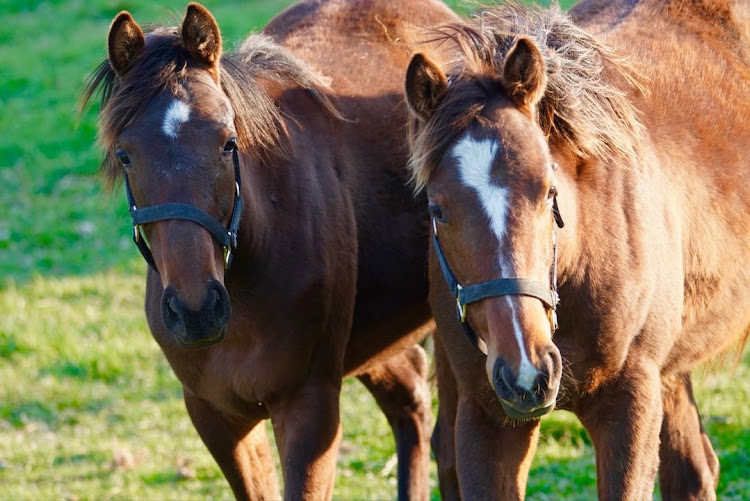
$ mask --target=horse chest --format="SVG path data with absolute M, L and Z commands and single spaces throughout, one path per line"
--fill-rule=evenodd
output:
M 299 385 L 308 373 L 309 350 L 288 349 L 282 338 L 270 337 L 255 343 L 238 343 L 229 333 L 223 343 L 199 349 L 188 350 L 174 346 L 162 346 L 173 370 L 185 389 L 210 403 L 215 407 L 231 414 L 247 417 L 259 416 L 264 417 L 267 412 L 263 404 Z

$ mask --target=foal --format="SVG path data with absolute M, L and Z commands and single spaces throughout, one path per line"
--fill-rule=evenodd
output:
M 441 65 L 418 53 L 407 70 L 406 96 L 414 117 L 411 137 L 413 178 L 428 195 L 432 220 L 431 301 L 438 328 L 438 373 L 441 405 L 436 442 L 456 455 L 442 456 L 441 483 L 446 497 L 522 499 L 539 432 L 539 417 L 556 407 L 573 411 L 591 435 L 596 452 L 598 490 L 600 499 L 651 499 L 661 454 L 661 488 L 665 499 L 714 499 L 719 464 L 701 425 L 690 383 L 690 372 L 698 363 L 745 342 L 750 322 L 750 203 L 742 188 L 750 184 L 750 172 L 744 160 L 750 148 L 750 50 L 746 2 L 669 0 L 594 0 L 580 3 L 568 17 L 557 9 L 542 11 L 512 4 L 486 10 L 472 22 L 444 26 L 436 37 L 456 41 L 463 51 L 453 64 Z
M 183 386 L 188 415 L 239 499 L 276 499 L 280 496 L 263 420 L 270 417 L 280 455 L 286 499 L 328 499 L 332 494 L 340 436 L 339 395 L 343 376 L 358 375 L 384 411 L 396 437 L 399 463 L 399 498 L 428 499 L 430 403 L 424 352 L 416 344 L 433 326 L 427 302 L 426 249 L 428 221 L 421 200 L 412 198 L 408 183 L 405 129 L 407 112 L 401 96 L 401 76 L 417 46 L 410 34 L 412 26 L 451 22 L 457 17 L 439 1 L 355 0 L 348 2 L 310 0 L 297 4 L 275 18 L 260 35 L 250 36 L 236 53 L 224 54 L 219 28 L 208 10 L 192 2 L 180 27 L 156 29 L 146 34 L 126 11 L 114 18 L 108 37 L 108 58 L 94 75 L 84 99 L 101 92 L 100 137 L 105 153 L 103 169 L 110 181 L 124 179 L 137 246 L 149 264 L 145 305 L 149 327 Z

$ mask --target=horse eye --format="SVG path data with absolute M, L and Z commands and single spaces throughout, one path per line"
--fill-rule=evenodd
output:
M 129 157 L 125 152 L 120 150 L 121 151 L 117 151 L 115 155 L 123 167 L 130 167 L 131 165 L 131 161 Z
M 237 143 L 235 138 L 232 138 L 226 142 L 223 149 L 223 153 L 225 154 L 229 154 L 233 152 L 237 147 Z
M 448 222 L 444 215 L 442 209 L 439 205 L 435 204 L 429 204 L 428 209 L 431 217 L 442 223 Z

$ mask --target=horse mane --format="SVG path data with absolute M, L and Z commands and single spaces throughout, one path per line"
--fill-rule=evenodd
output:
M 265 159 L 275 154 L 286 154 L 281 140 L 288 135 L 286 122 L 281 112 L 258 80 L 284 81 L 305 88 L 328 114 L 338 119 L 342 118 L 327 94 L 328 85 L 316 72 L 291 55 L 265 35 L 258 34 L 249 36 L 237 51 L 223 54 L 220 63 L 220 83 L 235 112 L 235 124 L 240 151 L 253 152 L 258 158 Z M 142 114 L 146 103 L 161 92 L 169 91 L 179 98 L 181 93 L 181 82 L 187 78 L 187 70 L 192 63 L 182 46 L 178 28 L 156 28 L 146 34 L 147 44 L 123 78 L 119 78 L 106 58 L 88 78 L 81 100 L 82 110 L 95 95 L 100 96 L 99 141 L 105 151 L 101 168 L 111 187 L 122 175 L 122 170 L 115 158 L 116 141 L 121 132 Z
M 520 37 L 528 38 L 539 48 L 546 65 L 547 83 L 545 92 L 537 107 L 537 122 L 550 143 L 563 147 L 579 158 L 595 157 L 604 160 L 614 155 L 634 157 L 642 129 L 637 110 L 628 99 L 628 91 L 645 92 L 637 73 L 627 60 L 580 28 L 557 5 L 547 9 L 509 2 L 480 11 L 468 23 L 455 23 L 432 29 L 433 42 L 448 42 L 457 48 L 456 56 L 445 68 L 450 88 L 427 124 L 412 123 L 412 177 L 418 190 L 425 186 L 429 173 L 427 166 L 436 164 L 461 131 L 479 116 L 487 101 L 498 89 L 506 55 Z

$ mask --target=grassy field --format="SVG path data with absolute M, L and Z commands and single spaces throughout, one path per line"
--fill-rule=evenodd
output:
M 105 56 L 105 39 L 109 23 L 118 10 L 129 9 L 140 23 L 173 23 L 184 12 L 185 2 L 134 0 L 65 0 L 37 1 L 3 0 L 0 13 L 0 499 L 230 499 L 229 488 L 192 427 L 183 406 L 180 387 L 147 330 L 142 309 L 145 266 L 129 238 L 129 221 L 122 193 L 104 193 L 97 172 L 100 152 L 94 147 L 96 107 L 77 117 L 76 102 L 85 78 Z M 736 367 L 731 364 L 696 376 L 697 394 L 706 426 L 720 457 L 723 472 L 719 490 L 721 499 L 750 499 L 750 405 L 750 358 L 747 354 Z M 344 429 L 335 494 L 336 499 L 395 499 L 395 453 L 388 425 L 367 393 L 354 381 L 347 381 L 343 389 L 342 417 Z M 534 463 L 529 489 L 530 499 L 590 499 L 595 497 L 594 455 L 587 435 L 570 414 L 556 413 L 544 419 L 542 443 Z M 286 0 L 210 1 L 203 2 L 215 15 L 230 47 L 292 1 Z

